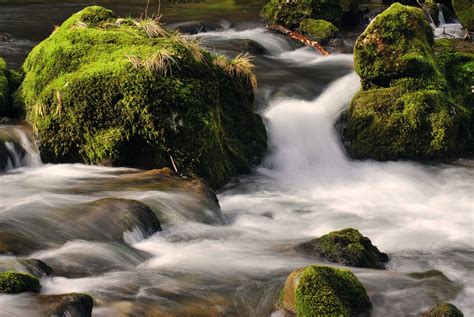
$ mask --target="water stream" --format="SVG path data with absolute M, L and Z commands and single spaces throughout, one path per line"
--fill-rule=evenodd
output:
M 298 47 L 283 37 L 269 33 L 254 19 L 222 23 L 228 16 L 215 16 L 223 28 L 192 36 L 202 37 L 205 45 L 230 55 L 237 55 L 234 39 L 251 39 L 266 49 L 268 53 L 255 56 L 256 71 L 259 82 L 257 105 L 264 118 L 269 136 L 269 153 L 262 164 L 249 175 L 235 179 L 218 193 L 220 211 L 212 199 L 199 191 L 159 185 L 138 170 L 69 164 L 41 164 L 31 135 L 18 126 L 0 126 L 0 135 L 21 145 L 24 158 L 16 160 L 12 154 L 11 163 L 0 176 L 0 230 L 16 235 L 25 256 L 41 259 L 55 268 L 57 275 L 41 279 L 44 294 L 87 292 L 95 298 L 94 316 L 151 316 L 162 315 L 185 316 L 279 316 L 274 307 L 282 284 L 290 271 L 306 265 L 325 262 L 298 253 L 293 247 L 299 243 L 334 230 L 350 227 L 358 229 L 391 258 L 387 270 L 353 269 L 367 289 L 374 305 L 371 316 L 394 316 L 415 315 L 440 300 L 450 300 L 468 316 L 474 315 L 474 218 L 472 194 L 474 190 L 474 160 L 466 159 L 447 164 L 423 164 L 404 162 L 353 161 L 347 157 L 334 128 L 335 122 L 360 87 L 359 80 L 353 69 L 352 55 L 338 53 L 324 58 L 311 49 Z M 75 222 L 84 205 L 105 197 L 141 200 L 152 208 L 162 223 L 163 231 L 147 237 L 139 230 L 127 232 L 121 239 L 111 239 L 91 229 L 90 223 Z M 0 316 L 35 316 L 35 298 L 30 295 L 0 295 Z M 452 281 L 430 279 L 421 281 L 408 277 L 405 273 L 439 269 Z M 184 14 L 173 16 L 171 23 L 185 23 L 197 20 Z M 8 12 L 22 15 L 21 7 L 10 6 Z M 15 63 L 22 59 L 20 51 L 10 59 Z M 5 18 L 4 11 L 0 11 L 0 26 Z M 64 15 L 71 9 L 67 6 L 60 15 Z

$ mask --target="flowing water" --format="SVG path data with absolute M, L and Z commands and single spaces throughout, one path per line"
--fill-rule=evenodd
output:
M 0 176 L 0 231 L 16 235 L 18 254 L 44 260 L 55 269 L 55 276 L 42 278 L 43 294 L 87 292 L 95 298 L 94 316 L 271 316 L 279 316 L 274 307 L 287 274 L 296 268 L 323 261 L 297 253 L 293 247 L 299 243 L 334 230 L 350 227 L 358 229 L 391 258 L 387 270 L 352 269 L 369 291 L 374 307 L 371 316 L 392 316 L 415 315 L 441 300 L 450 300 L 468 316 L 474 315 L 474 221 L 473 216 L 474 160 L 466 159 L 447 164 L 422 164 L 407 162 L 352 161 L 347 156 L 336 133 L 335 122 L 360 87 L 359 80 L 353 69 L 352 55 L 338 53 L 324 58 L 311 49 L 298 47 L 283 37 L 268 33 L 258 21 L 254 1 L 240 7 L 199 14 L 199 10 L 172 11 L 169 23 L 174 27 L 207 26 L 208 32 L 197 34 L 209 48 L 233 55 L 238 53 L 237 41 L 251 39 L 267 51 L 255 57 L 256 71 L 259 82 L 257 105 L 264 119 L 269 137 L 269 153 L 262 164 L 249 175 L 235 179 L 217 194 L 221 211 L 211 197 L 186 187 L 162 185 L 133 169 L 64 164 L 41 164 L 34 144 L 26 129 L 16 126 L 0 126 L 0 139 L 19 144 L 16 148 L 10 146 L 12 162 Z M 163 230 L 149 237 L 138 229 L 124 232 L 122 238 L 112 239 L 105 233 L 92 230 L 90 223 L 75 220 L 83 214 L 82 206 L 104 197 L 140 200 L 151 207 L 161 221 Z M 0 45 L 0 56 L 6 52 L 10 62 L 19 66 L 25 53 L 20 49 L 25 41 L 36 42 L 47 35 L 46 29 L 31 33 L 36 26 L 56 23 L 84 5 L 63 4 L 57 5 L 9 5 L 6 12 L 0 5 L 0 23 L 13 37 L 12 43 Z M 0 316 L 34 316 L 36 301 L 32 295 L 0 295 Z M 38 6 L 43 10 L 34 18 L 29 30 L 20 30 L 6 22 L 10 15 L 24 20 Z M 416 280 L 405 273 L 439 269 L 452 281 L 437 279 Z M 115 4 L 123 12 L 137 12 L 135 6 Z M 105 221 L 97 216 L 96 223 Z

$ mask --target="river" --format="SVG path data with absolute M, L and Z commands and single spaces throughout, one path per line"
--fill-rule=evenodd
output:
M 236 178 L 217 193 L 221 211 L 186 190 L 162 190 L 147 184 L 122 181 L 138 170 L 69 164 L 42 164 L 28 128 L 0 124 L 0 132 L 19 140 L 28 155 L 20 161 L 13 148 L 10 170 L 0 175 L 0 230 L 8 229 L 31 239 L 36 245 L 25 255 L 43 260 L 65 274 L 42 278 L 43 294 L 86 292 L 95 298 L 94 316 L 281 316 L 274 307 L 287 274 L 296 268 L 323 261 L 296 253 L 294 245 L 334 230 L 350 227 L 357 228 L 391 258 L 386 270 L 352 269 L 368 290 L 373 305 L 372 316 L 398 316 L 415 315 L 441 300 L 449 300 L 461 309 L 465 316 L 474 316 L 474 159 L 463 159 L 447 164 L 399 162 L 354 161 L 347 157 L 335 128 L 336 121 L 360 86 L 358 77 L 353 71 L 352 54 L 336 53 L 326 58 L 309 48 L 302 48 L 281 36 L 266 32 L 257 14 L 262 1 L 211 1 L 211 5 L 197 4 L 163 6 L 163 20 L 171 27 L 186 27 L 197 21 L 209 31 L 192 36 L 200 37 L 207 47 L 232 55 L 238 52 L 237 40 L 250 39 L 263 47 L 266 54 L 255 55 L 256 72 L 259 84 L 256 99 L 258 110 L 263 116 L 269 137 L 269 152 L 262 164 L 249 175 Z M 144 202 L 154 210 L 162 223 L 163 231 L 147 237 L 133 231 L 121 242 L 104 241 L 71 224 L 70 209 L 103 197 L 134 199 Z M 30 49 L 64 19 L 87 4 L 62 2 L 39 4 L 0 3 L 0 30 L 13 36 L 10 42 L 0 43 L 0 53 L 11 65 L 18 67 Z M 35 316 L 34 298 L 30 295 L 0 295 L 0 316 Z M 441 270 L 450 281 L 443 279 L 416 280 L 405 273 L 431 270 Z M 142 11 L 142 4 L 103 3 L 119 13 L 137 15 Z

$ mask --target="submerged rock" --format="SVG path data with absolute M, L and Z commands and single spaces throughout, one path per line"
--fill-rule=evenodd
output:
M 123 241 L 130 244 L 148 237 L 157 232 L 162 231 L 160 223 L 153 211 L 146 205 L 138 201 L 125 199 L 113 198 L 103 198 L 84 206 L 87 211 L 86 213 L 77 218 L 77 222 L 85 224 L 101 235 L 112 241 Z
M 231 42 L 230 43 L 235 50 L 242 52 L 247 52 L 253 55 L 264 55 L 269 54 L 268 50 L 263 46 L 257 42 L 249 39 L 233 39 L 229 41 Z
M 0 272 L 10 271 L 14 271 L 31 274 L 39 278 L 42 277 L 51 275 L 52 271 L 52 268 L 42 261 L 37 259 L 19 258 L 2 258 L 0 261 Z
M 463 153 L 468 145 L 470 136 L 469 125 L 471 111 L 465 103 L 460 103 L 454 91 L 450 87 L 432 47 L 434 43 L 433 31 L 420 9 L 396 3 L 374 19 L 357 41 L 354 49 L 355 69 L 361 78 L 362 88 L 353 99 L 345 120 L 347 124 L 343 132 L 344 142 L 350 154 L 356 158 L 371 158 L 380 160 L 401 159 L 424 159 L 449 157 Z M 463 90 L 471 89 L 463 86 Z
M 441 303 L 425 312 L 419 315 L 421 317 L 462 317 L 464 316 L 462 312 L 454 305 L 450 303 Z
M 0 273 L 0 293 L 15 294 L 27 292 L 39 293 L 41 288 L 38 278 L 32 275 L 25 273 L 9 271 L 7 272 Z
M 373 245 L 369 239 L 361 234 L 358 230 L 350 228 L 329 233 L 319 238 L 301 244 L 298 248 L 306 253 L 319 256 L 333 262 L 349 266 L 381 269 L 388 260 L 388 256 L 384 253 L 380 252 L 377 247 Z
M 311 266 L 294 271 L 288 276 L 281 294 L 278 306 L 282 309 L 301 316 L 356 316 L 370 309 L 371 305 L 368 295 L 364 287 L 351 271 L 347 270 L 334 268 L 323 266 Z
M 445 274 L 438 270 L 430 270 L 422 272 L 413 272 L 406 275 L 414 279 L 419 280 L 419 287 L 431 294 L 436 300 L 450 300 L 455 298 L 462 289 L 462 285 L 460 285 L 452 281 L 444 275 Z
M 323 44 L 327 43 L 329 41 L 335 37 L 338 32 L 338 28 L 331 23 L 327 21 L 323 20 L 306 19 L 301 22 L 300 26 L 300 30 L 307 35 L 312 39 Z
M 37 130 L 42 156 L 48 162 L 83 162 L 95 164 L 152 168 L 176 165 L 181 174 L 204 177 L 215 188 L 222 186 L 233 176 L 249 171 L 252 164 L 258 162 L 266 150 L 266 131 L 260 116 L 255 113 L 254 97 L 255 77 L 252 72 L 253 66 L 247 57 L 239 56 L 230 61 L 221 55 L 216 55 L 202 49 L 197 42 L 183 37 L 180 33 L 167 31 L 155 20 L 119 19 L 110 11 L 100 7 L 88 7 L 68 19 L 49 37 L 32 50 L 24 64 L 25 79 L 22 84 L 20 98 L 26 105 L 27 119 Z
M 338 26 L 351 26 L 359 23 L 358 8 L 359 0 L 349 0 L 345 1 L 337 0 L 332 0 L 328 1 L 322 0 L 272 0 L 263 7 L 262 14 L 270 23 L 282 25 L 296 29 L 305 18 L 326 20 Z
M 473 0 L 452 0 L 452 5 L 459 20 L 464 27 L 469 31 L 474 31 L 474 5 L 472 1 Z
M 38 298 L 40 305 L 40 312 L 42 316 L 58 316 L 79 317 L 90 317 L 92 312 L 94 302 L 92 297 L 90 295 L 82 293 L 69 293 L 71 294 L 49 295 L 40 295 Z

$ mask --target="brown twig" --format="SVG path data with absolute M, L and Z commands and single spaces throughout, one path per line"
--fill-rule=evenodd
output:
M 287 28 L 280 25 L 270 25 L 269 24 L 268 29 L 277 31 L 284 34 L 292 39 L 296 40 L 308 46 L 311 46 L 324 55 L 330 55 L 332 54 L 328 51 L 316 41 L 313 40 L 295 31 L 293 31 Z

